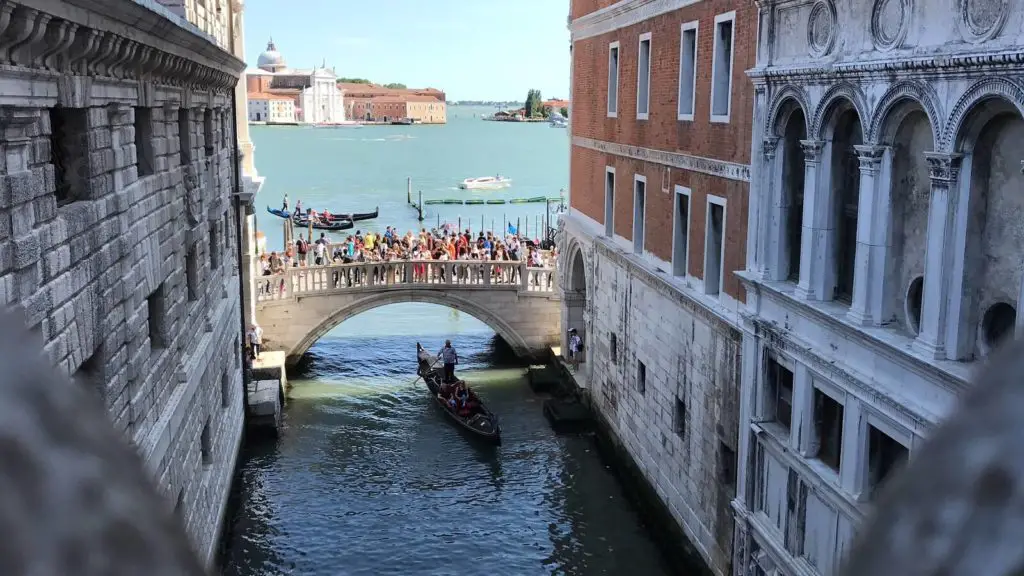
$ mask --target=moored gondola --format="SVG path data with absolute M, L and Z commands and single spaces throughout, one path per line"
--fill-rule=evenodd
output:
M 418 374 L 424 379 L 432 399 L 450 419 L 475 438 L 497 445 L 501 443 L 500 427 L 497 416 L 488 410 L 479 397 L 470 391 L 471 399 L 475 402 L 476 407 L 469 416 L 462 416 L 457 410 L 449 406 L 447 402 L 439 396 L 441 389 L 444 375 L 443 368 L 436 368 L 431 365 L 432 356 L 417 342 Z
M 350 219 L 346 218 L 340 217 L 333 217 L 330 223 L 326 223 L 314 221 L 312 225 L 313 229 L 325 231 L 342 231 L 354 228 L 354 222 Z M 292 218 L 291 213 L 280 209 L 275 209 L 268 206 L 267 209 L 268 213 L 284 219 L 292 219 L 296 227 L 304 228 L 309 226 L 309 221 L 306 217 Z

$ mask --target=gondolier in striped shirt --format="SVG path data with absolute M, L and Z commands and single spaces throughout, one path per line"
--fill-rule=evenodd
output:
M 456 350 L 452 346 L 450 340 L 446 340 L 444 346 L 439 353 L 439 357 L 443 360 L 444 374 L 444 382 L 449 383 L 455 382 L 454 370 L 455 366 L 458 362 L 458 356 Z

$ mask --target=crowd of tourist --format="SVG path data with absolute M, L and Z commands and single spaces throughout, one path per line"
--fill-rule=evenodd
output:
M 408 261 L 413 261 L 412 272 L 414 281 L 426 280 L 428 276 L 435 276 L 444 282 L 445 268 L 430 266 L 429 261 L 460 261 L 526 263 L 531 268 L 554 268 L 557 250 L 542 250 L 538 241 L 521 238 L 513 233 L 502 237 L 490 232 L 478 232 L 475 237 L 468 229 L 460 233 L 448 226 L 432 230 L 409 231 L 403 234 L 395 227 L 388 226 L 383 233 L 357 231 L 340 242 L 333 242 L 323 233 L 312 243 L 301 237 L 283 251 L 260 254 L 261 274 L 267 276 L 281 273 L 290 268 L 319 267 L 339 264 Z M 519 282 L 519 266 L 494 266 L 491 281 L 514 283 Z M 456 272 L 462 280 L 473 281 L 469 268 L 460 268 Z M 350 276 L 343 278 L 336 273 L 335 282 L 347 281 L 349 285 L 360 280 Z M 392 276 L 404 273 L 393 268 L 390 272 Z M 375 276 L 387 272 L 374 270 L 374 281 L 379 279 Z M 391 278 L 395 282 L 403 279 Z

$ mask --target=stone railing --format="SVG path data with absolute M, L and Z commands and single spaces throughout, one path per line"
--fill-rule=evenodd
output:
M 536 268 L 521 262 L 439 261 L 404 261 L 358 263 L 324 266 L 291 268 L 282 273 L 257 277 L 257 300 L 261 302 L 356 291 L 396 289 L 430 289 L 434 290 L 469 289 L 515 290 L 528 295 L 532 294 L 549 296 L 555 292 L 556 270 L 550 267 Z

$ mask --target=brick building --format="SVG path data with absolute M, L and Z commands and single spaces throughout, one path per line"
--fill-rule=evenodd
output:
M 753 88 L 744 71 L 754 65 L 758 23 L 755 4 L 747 0 L 659 1 L 572 0 L 570 18 L 572 38 L 570 211 L 563 217 L 559 237 L 564 326 L 579 329 L 585 341 L 585 359 L 578 375 L 600 417 L 641 471 L 681 530 L 680 536 L 717 575 L 730 574 L 738 444 L 741 336 L 737 326 L 745 292 L 735 273 L 745 265 Z
M 375 84 L 347 83 L 338 83 L 339 88 L 343 90 L 346 117 L 358 121 L 388 121 L 409 118 L 425 124 L 443 124 L 447 122 L 447 107 L 445 93 L 435 88 L 418 89 L 403 89 L 389 88 Z
M 739 480 L 742 497 L 737 500 L 736 564 L 747 574 L 834 574 L 882 485 L 921 447 L 935 425 L 952 412 L 976 362 L 1005 340 L 1024 332 L 1017 310 L 1024 292 L 1021 223 L 1024 145 L 1024 90 L 1020 83 L 1024 54 L 1019 43 L 1024 7 L 1020 2 L 769 0 L 759 2 L 761 30 L 757 61 L 750 71 L 755 90 L 749 248 L 743 281 L 748 295 L 743 327 L 743 397 Z

